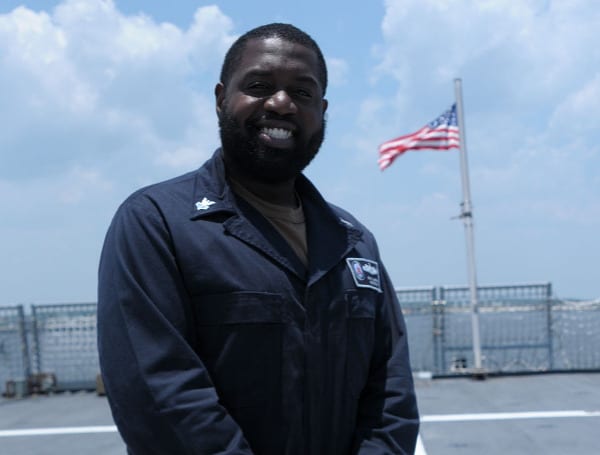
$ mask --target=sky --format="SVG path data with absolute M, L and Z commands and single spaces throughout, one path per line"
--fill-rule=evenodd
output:
M 377 166 L 377 147 L 383 141 L 418 130 L 454 103 L 454 78 L 462 79 L 478 284 L 485 285 L 551 282 L 557 298 L 592 299 L 600 297 L 600 49 L 596 44 L 600 27 L 600 10 L 595 0 L 452 0 L 320 1 L 286 2 L 270 0 L 179 1 L 103 0 L 24 1 L 2 0 L 0 12 L 0 304 L 95 302 L 97 265 L 105 233 L 117 207 L 135 189 L 198 168 L 219 146 L 213 92 L 224 53 L 235 38 L 249 29 L 268 22 L 290 22 L 307 31 L 320 44 L 330 70 L 326 141 L 306 173 L 328 200 L 349 210 L 375 234 L 386 266 L 396 287 L 466 285 L 468 280 L 464 226 L 458 216 L 462 199 L 459 152 L 408 152 L 382 173 Z

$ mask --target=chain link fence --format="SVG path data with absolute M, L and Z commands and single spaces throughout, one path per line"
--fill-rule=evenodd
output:
M 487 372 L 500 374 L 557 371 L 600 370 L 600 300 L 588 302 L 569 302 L 553 298 L 551 284 L 526 284 L 506 286 L 479 286 L 478 291 L 479 313 L 483 369 Z M 32 381 L 53 377 L 52 390 L 95 389 L 99 368 L 96 341 L 96 303 L 32 305 L 28 315 L 22 306 L 0 307 L 0 389 L 10 383 L 28 381 L 30 390 Z M 435 287 L 396 289 L 406 322 L 413 371 L 425 371 L 437 376 L 466 374 L 474 365 L 471 326 L 472 320 L 468 287 L 455 286 Z

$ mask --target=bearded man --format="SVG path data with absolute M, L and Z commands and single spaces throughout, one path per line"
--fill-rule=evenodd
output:
M 289 24 L 271 24 L 254 29 L 239 38 L 227 52 L 215 93 L 222 147 L 198 170 L 137 191 L 121 205 L 107 233 L 99 269 L 98 325 L 101 371 L 114 418 L 130 454 L 256 454 L 265 455 L 408 454 L 414 452 L 419 422 L 402 314 L 372 234 L 349 213 L 326 202 L 302 172 L 319 150 L 325 131 L 327 69 L 320 49 L 309 35 Z

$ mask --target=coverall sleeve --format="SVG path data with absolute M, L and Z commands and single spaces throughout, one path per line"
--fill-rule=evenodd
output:
M 191 304 L 177 262 L 168 229 L 161 212 L 150 199 L 142 195 L 126 201 L 119 209 L 107 233 L 99 267 L 98 322 L 98 341 L 101 370 L 114 419 L 130 454 L 141 455 L 164 454 L 250 454 L 251 450 L 238 425 L 219 403 L 217 394 L 205 367 L 193 349 L 195 328 Z
M 391 282 L 384 267 L 381 265 L 382 290 L 380 306 L 376 320 L 375 335 L 375 347 L 368 381 L 362 392 L 359 404 L 358 418 L 354 444 L 354 452 L 363 455 L 414 454 L 419 426 L 419 419 L 416 398 L 410 365 L 405 325 L 399 304 Z

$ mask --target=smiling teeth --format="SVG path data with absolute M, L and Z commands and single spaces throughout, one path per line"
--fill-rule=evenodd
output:
M 272 138 L 277 139 L 289 139 L 292 135 L 291 131 L 286 129 L 280 128 L 263 128 L 261 131 L 265 134 Z

